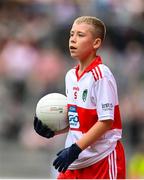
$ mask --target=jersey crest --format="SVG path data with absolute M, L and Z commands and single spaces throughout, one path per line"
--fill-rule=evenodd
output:
M 88 91 L 86 88 L 83 92 L 82 97 L 83 101 L 85 102 L 87 97 Z

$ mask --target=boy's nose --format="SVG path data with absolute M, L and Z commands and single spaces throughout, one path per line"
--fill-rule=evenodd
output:
M 73 39 L 69 42 L 73 43 L 77 42 Z
M 70 39 L 71 44 L 72 43 L 75 43 L 76 41 L 76 36 L 72 36 Z

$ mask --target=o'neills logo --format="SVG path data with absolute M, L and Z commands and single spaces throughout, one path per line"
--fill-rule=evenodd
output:
M 87 97 L 88 90 L 86 88 L 83 92 L 82 97 L 83 101 L 85 102 Z
M 73 87 L 74 92 L 75 91 L 79 91 L 79 87 Z

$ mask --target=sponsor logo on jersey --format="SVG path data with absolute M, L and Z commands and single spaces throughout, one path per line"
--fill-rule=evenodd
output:
M 70 106 L 68 113 L 70 127 L 73 128 L 79 128 L 80 126 L 79 122 L 78 115 L 76 108 L 76 106 Z
M 82 97 L 83 101 L 85 102 L 87 97 L 88 90 L 86 88 L 83 92 Z
M 109 110 L 111 111 L 113 108 L 113 104 L 111 103 L 104 103 L 106 104 L 102 104 L 102 110 L 106 111 L 110 111 Z

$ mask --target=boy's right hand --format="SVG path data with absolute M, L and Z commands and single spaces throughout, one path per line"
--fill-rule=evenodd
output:
M 45 137 L 46 138 L 50 138 L 54 136 L 55 134 L 56 133 L 52 130 L 46 125 L 41 122 L 41 120 L 39 120 L 35 115 L 34 120 L 34 128 L 37 133 L 41 136 Z

